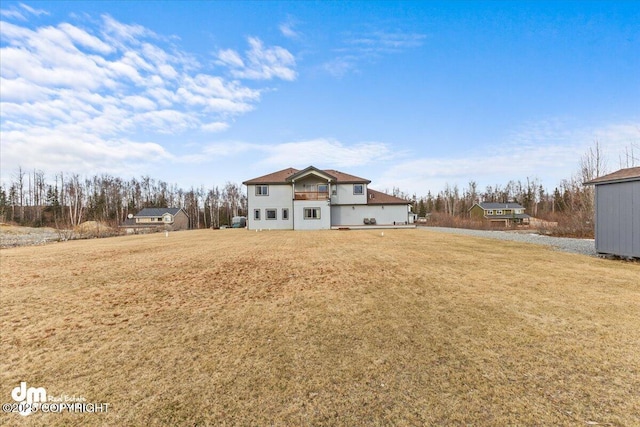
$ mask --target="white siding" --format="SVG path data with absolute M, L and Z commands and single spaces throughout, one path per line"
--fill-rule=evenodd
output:
M 291 185 L 268 185 L 268 196 L 255 196 L 255 185 L 247 185 L 249 211 L 247 214 L 248 229 L 293 229 L 292 208 L 292 201 L 293 195 Z M 276 220 L 266 220 L 266 209 L 276 209 Z M 289 208 L 289 220 L 282 220 L 282 208 Z M 254 210 L 260 209 L 260 220 L 254 220 Z
M 316 201 L 308 200 L 298 200 L 294 202 L 293 214 L 294 226 L 295 230 L 309 230 L 330 229 L 331 225 L 331 207 L 327 200 L 320 200 Z M 304 219 L 304 208 L 320 208 L 320 219 Z
M 354 188 L 354 184 L 337 184 L 337 194 L 331 198 L 333 204 L 345 205 L 362 204 L 367 204 L 367 185 L 362 183 L 363 189 L 363 195 L 353 195 Z
M 364 218 L 375 218 L 377 225 L 386 225 L 399 224 L 403 224 L 408 221 L 408 205 L 352 205 L 350 206 L 332 206 L 332 226 L 364 225 Z

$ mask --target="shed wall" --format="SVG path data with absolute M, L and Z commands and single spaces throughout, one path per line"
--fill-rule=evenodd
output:
M 596 231 L 595 240 L 596 252 L 621 256 L 640 257 L 640 181 L 627 182 L 596 185 Z

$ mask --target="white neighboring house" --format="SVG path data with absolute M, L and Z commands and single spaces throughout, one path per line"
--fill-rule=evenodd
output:
M 413 224 L 415 216 L 411 211 L 411 205 L 409 201 L 373 190 L 368 188 L 369 180 L 334 170 L 322 170 L 310 166 L 302 170 L 289 168 L 242 182 L 247 186 L 248 202 L 247 229 L 283 229 L 310 230 L 360 226 L 397 226 Z

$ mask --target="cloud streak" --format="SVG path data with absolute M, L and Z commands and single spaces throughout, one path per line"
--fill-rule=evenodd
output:
M 175 157 L 158 143 L 136 141 L 154 139 L 153 135 L 177 135 L 187 132 L 222 132 L 228 129 L 234 118 L 253 110 L 260 101 L 264 89 L 257 85 L 247 86 L 243 80 L 296 79 L 295 62 L 292 54 L 278 46 L 267 46 L 257 37 L 249 37 L 249 48 L 243 58 L 231 51 L 218 62 L 225 65 L 233 80 L 221 75 L 220 68 L 210 68 L 174 45 L 171 38 L 161 36 L 140 25 L 122 23 L 107 15 L 103 15 L 99 24 L 90 29 L 64 22 L 55 25 L 40 26 L 18 22 L 28 15 L 37 16 L 47 12 L 21 5 L 2 11 L 0 56 L 4 65 L 0 68 L 2 168 L 11 170 L 20 165 L 47 169 L 52 159 L 56 160 L 56 169 L 78 170 L 78 165 L 84 165 L 87 170 L 108 170 L 115 162 L 151 162 Z

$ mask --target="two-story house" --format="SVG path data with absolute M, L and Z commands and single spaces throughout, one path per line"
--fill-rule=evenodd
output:
M 126 229 L 127 233 L 132 233 L 144 230 L 183 230 L 189 228 L 189 218 L 185 210 L 181 208 L 144 208 L 135 215 L 131 215 L 122 223 L 121 227 Z
M 525 208 L 517 203 L 505 203 L 481 202 L 473 205 L 469 211 L 472 218 L 488 220 L 493 223 L 502 223 L 506 226 L 513 224 L 528 224 L 531 217 L 525 213 Z
M 414 216 L 411 212 L 411 204 L 406 200 L 385 194 L 368 188 L 369 180 L 334 170 L 322 170 L 310 166 L 302 170 L 289 168 L 242 182 L 247 186 L 248 204 L 248 229 L 289 229 L 302 230 L 325 229 L 360 226 L 385 226 L 412 224 Z

